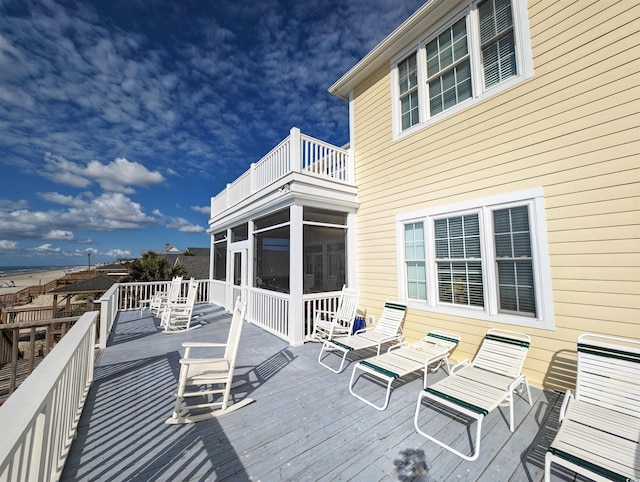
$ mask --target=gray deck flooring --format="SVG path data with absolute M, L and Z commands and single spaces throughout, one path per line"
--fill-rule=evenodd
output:
M 255 402 L 218 418 L 187 425 L 165 425 L 173 407 L 182 342 L 197 340 L 225 342 L 231 317 L 215 306 L 198 306 L 204 326 L 187 333 L 164 335 L 150 316 L 139 319 L 139 312 L 121 312 L 108 346 L 96 360 L 95 378 L 61 480 L 140 481 L 172 480 L 189 481 L 229 480 L 244 481 L 314 480 L 399 481 L 539 481 L 543 479 L 544 453 L 555 433 L 561 399 L 556 393 L 532 389 L 533 407 L 522 398 L 516 401 L 516 432 L 508 431 L 508 409 L 498 409 L 485 418 L 479 460 L 468 463 L 417 434 L 413 425 L 415 403 L 422 384 L 421 374 L 395 384 L 388 409 L 378 412 L 350 395 L 348 388 L 353 363 L 337 375 L 316 363 L 320 345 L 312 342 L 296 348 L 253 325 L 245 323 L 240 347 L 236 376 L 248 382 L 234 390 L 237 401 L 250 396 Z M 420 418 L 443 438 L 469 448 L 468 421 L 425 407 Z M 360 392 L 383 396 L 384 388 L 364 379 L 357 383 Z M 554 472 L 554 480 L 574 480 L 572 473 Z M 434 381 L 444 376 L 442 369 L 429 377 Z

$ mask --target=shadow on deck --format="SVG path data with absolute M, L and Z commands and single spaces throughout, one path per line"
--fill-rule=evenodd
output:
M 493 412 L 484 420 L 480 459 L 468 463 L 420 437 L 413 428 L 414 405 L 423 380 L 420 375 L 395 384 L 389 406 L 383 413 L 372 409 L 348 394 L 351 367 L 336 375 L 316 363 L 320 345 L 311 343 L 296 348 L 253 325 L 245 324 L 240 347 L 236 376 L 248 382 L 233 391 L 238 400 L 250 396 L 256 402 L 218 418 L 189 425 L 165 425 L 172 411 L 183 341 L 225 341 L 231 316 L 213 305 L 198 306 L 202 327 L 187 333 L 164 335 L 155 320 L 149 316 L 140 318 L 139 312 L 124 312 L 119 315 L 109 344 L 96 361 L 95 378 L 61 480 L 147 481 L 164 480 L 364 480 L 438 481 L 442 480 L 539 481 L 543 478 L 544 454 L 555 433 L 561 399 L 556 393 L 532 389 L 533 407 L 519 397 L 516 403 L 516 432 L 508 431 L 508 410 Z M 429 426 L 446 439 L 467 447 L 470 439 L 467 422 L 434 410 L 424 410 Z M 360 391 L 383 396 L 384 389 L 369 382 Z M 573 480 L 573 474 L 557 473 L 555 480 Z M 434 381 L 445 375 L 441 370 L 429 378 Z

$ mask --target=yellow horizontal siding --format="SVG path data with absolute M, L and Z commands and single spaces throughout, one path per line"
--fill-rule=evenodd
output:
M 397 295 L 396 214 L 535 187 L 544 188 L 548 244 L 556 331 L 529 329 L 409 309 L 404 330 L 409 341 L 421 338 L 430 328 L 458 332 L 463 338 L 452 359 L 472 358 L 487 328 L 496 327 L 530 333 L 533 343 L 524 369 L 532 382 L 558 389 L 570 385 L 576 338 L 581 332 L 590 331 L 640 338 L 640 155 L 640 63 L 638 59 L 640 5 L 633 1 L 607 2 L 596 1 L 548 2 L 528 1 L 535 75 L 526 81 L 394 142 L 392 136 L 390 67 L 382 67 L 354 90 L 354 156 L 360 206 L 357 219 L 358 243 L 358 282 L 363 291 L 360 308 L 377 317 L 385 298 Z

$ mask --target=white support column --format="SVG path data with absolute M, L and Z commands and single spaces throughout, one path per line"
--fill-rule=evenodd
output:
M 301 134 L 299 128 L 293 127 L 290 131 L 290 145 L 291 167 L 291 171 L 296 173 L 302 172 L 301 145 Z
M 247 320 L 253 320 L 255 311 L 251 301 L 253 295 L 255 276 L 255 241 L 254 234 L 255 224 L 253 220 L 249 220 L 248 223 L 248 245 L 247 268 L 247 311 L 246 316 Z
M 303 302 L 303 207 L 298 205 L 291 205 L 290 210 L 290 289 L 289 320 L 289 342 L 293 347 L 304 343 Z
M 347 181 L 355 185 L 356 181 L 355 176 L 355 161 L 354 157 L 355 147 L 354 115 L 354 102 L 353 89 L 349 94 L 349 156 L 347 164 L 348 173 L 348 177 Z
M 347 218 L 347 283 L 350 288 L 358 288 L 357 267 L 357 244 L 356 242 L 357 238 L 356 215 L 355 213 L 348 213 Z

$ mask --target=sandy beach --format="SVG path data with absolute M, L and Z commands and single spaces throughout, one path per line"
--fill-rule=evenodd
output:
M 64 268 L 44 271 L 38 271 L 21 274 L 9 274 L 4 277 L 0 278 L 0 294 L 9 294 L 17 292 L 28 286 L 35 286 L 42 285 L 65 276 L 66 272 Z M 13 284 L 16 286 L 7 286 Z

